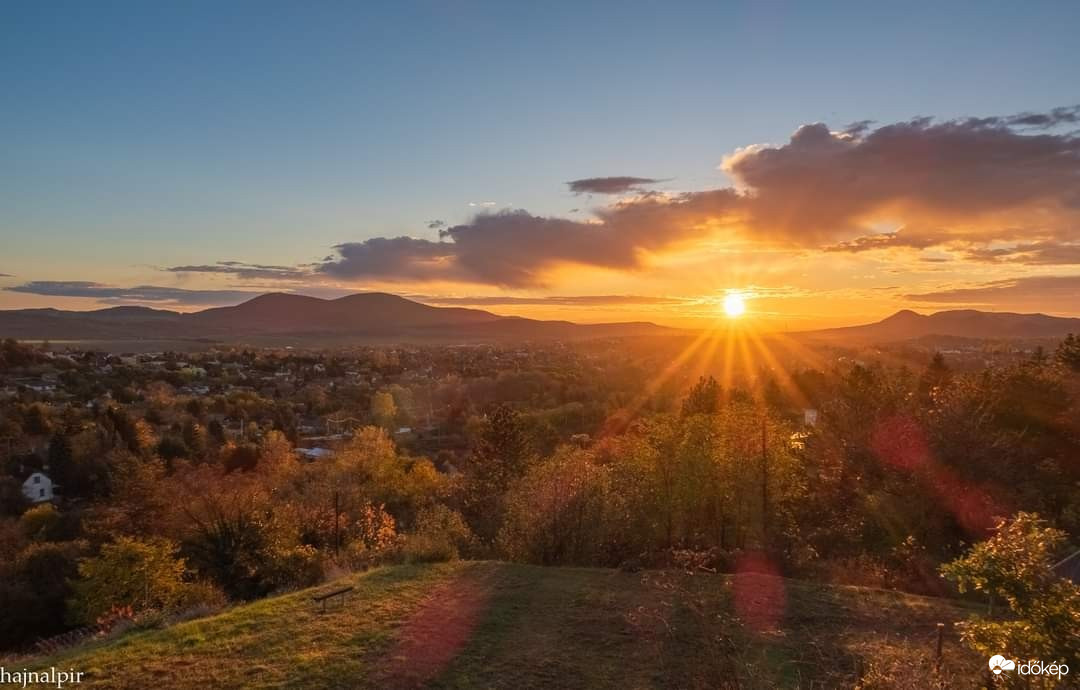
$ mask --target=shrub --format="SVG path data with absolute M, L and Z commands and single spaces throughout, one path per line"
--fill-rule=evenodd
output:
M 197 580 L 185 584 L 179 594 L 175 607 L 180 616 L 187 618 L 210 613 L 224 607 L 228 601 L 224 591 L 216 585 L 206 580 Z M 189 615 L 194 611 L 200 612 L 196 615 Z
M 186 567 L 184 560 L 176 557 L 178 546 L 169 540 L 155 537 L 144 541 L 120 536 L 115 542 L 103 546 L 99 556 L 82 560 L 77 568 L 81 579 L 74 584 L 74 595 L 69 603 L 69 614 L 74 622 L 92 623 L 115 607 L 131 606 L 136 614 L 151 609 L 174 611 L 182 597 Z
M 285 589 L 309 587 L 323 581 L 325 572 L 322 555 L 317 549 L 309 545 L 294 545 L 296 546 L 274 548 L 266 554 L 267 580 L 273 589 Z
M 27 510 L 20 518 L 20 525 L 28 539 L 42 541 L 50 541 L 56 538 L 61 527 L 61 516 L 54 506 L 48 503 L 42 503 Z
M 1061 552 L 1066 540 L 1065 533 L 1049 527 L 1037 514 L 1020 512 L 1010 520 L 1000 522 L 991 538 L 974 546 L 967 555 L 943 566 L 941 570 L 945 577 L 955 582 L 961 592 L 972 591 L 984 592 L 1005 602 L 1011 613 L 1011 620 L 995 621 L 976 616 L 962 625 L 962 639 L 976 650 L 988 655 L 1007 652 L 1015 658 L 1062 661 L 1072 666 L 1080 664 L 1080 586 L 1057 575 L 1053 569 L 1054 558 Z
M 434 562 L 456 560 L 463 555 L 470 555 L 476 547 L 476 537 L 469 528 L 461 514 L 440 504 L 420 510 L 416 522 L 416 530 L 405 538 L 402 548 L 402 558 L 407 562 Z

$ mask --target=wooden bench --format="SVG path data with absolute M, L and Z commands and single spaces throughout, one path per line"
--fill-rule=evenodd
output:
M 341 597 L 342 605 L 344 607 L 345 595 L 354 590 L 354 586 L 348 586 L 313 596 L 312 598 L 315 603 L 322 603 L 322 612 L 326 612 L 326 604 L 327 600 L 337 597 Z

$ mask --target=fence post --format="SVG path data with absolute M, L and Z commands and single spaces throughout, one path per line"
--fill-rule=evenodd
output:
M 936 624 L 937 631 L 936 644 L 936 650 L 935 665 L 936 669 L 940 674 L 943 654 L 943 635 L 945 624 L 940 622 Z

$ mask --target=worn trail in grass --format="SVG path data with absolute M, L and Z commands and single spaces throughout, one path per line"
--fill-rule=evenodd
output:
M 355 585 L 356 593 L 342 606 L 320 613 L 308 591 L 272 598 L 162 630 L 131 633 L 26 664 L 33 669 L 54 665 L 88 672 L 90 687 L 143 688 L 154 685 L 172 688 L 340 688 L 391 687 L 486 688 L 849 687 L 867 672 L 887 680 L 895 665 L 919 687 L 919 669 L 929 669 L 935 623 L 961 619 L 966 612 L 950 602 L 867 589 L 823 586 L 778 578 L 657 573 L 634 574 L 602 569 L 537 567 L 493 562 L 460 563 L 384 568 L 345 578 L 332 586 Z M 946 640 L 946 677 L 976 680 L 984 662 L 962 650 L 951 634 Z

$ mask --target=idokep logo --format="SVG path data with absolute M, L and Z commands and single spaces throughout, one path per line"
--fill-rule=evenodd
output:
M 1000 655 L 994 655 L 989 660 L 989 668 L 995 675 L 999 675 L 1004 671 L 1010 671 L 1014 670 L 1016 666 L 1015 662 Z
M 1065 664 L 1054 663 L 1048 664 L 1038 660 L 1031 660 L 1019 663 L 1000 655 L 993 655 L 988 662 L 989 668 L 996 675 L 1000 675 L 1004 672 L 1016 671 L 1020 676 L 1056 676 L 1059 681 L 1069 673 L 1069 667 Z

